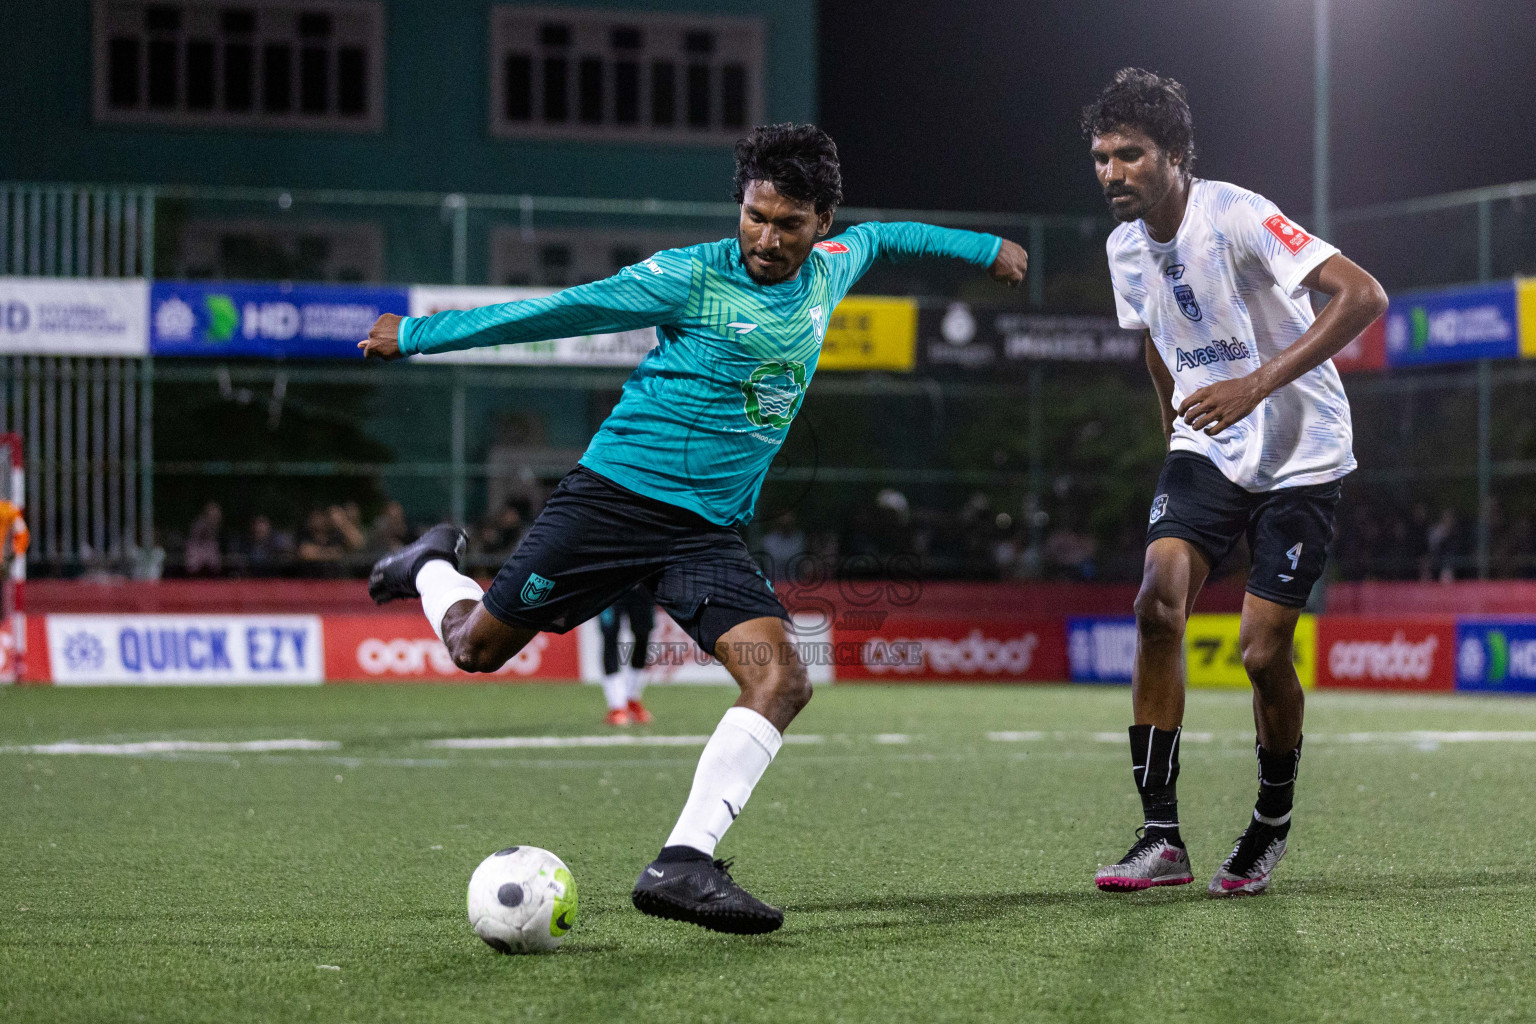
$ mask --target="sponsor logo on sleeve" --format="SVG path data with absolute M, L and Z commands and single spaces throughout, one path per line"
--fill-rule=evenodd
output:
M 1297 254 L 1315 239 L 1282 215 L 1277 213 L 1264 220 L 1264 227 L 1293 255 Z
M 844 254 L 850 251 L 848 246 L 843 243 L 827 240 L 815 243 L 814 248 L 829 254 Z

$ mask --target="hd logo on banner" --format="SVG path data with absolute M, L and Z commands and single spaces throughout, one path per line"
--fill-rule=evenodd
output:
M 212 684 L 320 684 L 323 680 L 324 653 L 319 616 L 179 615 L 58 615 L 47 615 L 47 647 L 53 682 L 57 685 Z
M 1434 292 L 1409 293 L 1392 298 L 1385 324 L 1387 362 L 1393 367 L 1489 358 L 1514 358 L 1520 354 L 1516 289 L 1513 281 L 1489 285 Z
M 1458 690 L 1536 693 L 1536 619 L 1461 619 L 1456 628 L 1456 686 Z
M 407 296 L 404 288 L 311 285 L 155 282 L 150 292 L 150 342 L 152 355 L 335 358 L 359 359 L 357 343 L 366 337 L 374 321 L 383 313 L 407 315 Z

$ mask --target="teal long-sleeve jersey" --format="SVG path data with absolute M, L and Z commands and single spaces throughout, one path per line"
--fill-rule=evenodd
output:
M 659 340 L 625 383 L 621 398 L 579 461 L 589 469 L 634 492 L 690 510 L 717 524 L 734 525 L 750 520 L 765 475 L 788 432 L 816 368 L 830 313 L 875 260 L 946 256 L 989 268 L 1002 243 L 996 236 L 920 224 L 866 222 L 816 245 L 795 279 L 775 285 L 759 285 L 746 274 L 736 238 L 660 252 L 610 278 L 533 299 L 401 321 L 399 347 L 407 355 L 655 327 Z

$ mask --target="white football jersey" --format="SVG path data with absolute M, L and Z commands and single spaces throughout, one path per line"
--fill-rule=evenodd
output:
M 1173 242 L 1154 242 L 1141 220 L 1119 225 L 1108 238 L 1107 248 L 1119 322 L 1124 329 L 1148 330 L 1174 380 L 1174 407 L 1203 386 L 1248 374 L 1292 345 L 1315 320 L 1302 279 L 1339 250 L 1298 227 L 1262 196 L 1227 183 L 1193 179 L 1184 219 Z M 1233 483 L 1253 492 L 1330 482 L 1354 470 L 1350 409 L 1339 375 L 1330 359 L 1270 395 L 1249 416 L 1214 437 L 1191 429 L 1183 419 L 1176 419 L 1171 448 L 1206 455 Z

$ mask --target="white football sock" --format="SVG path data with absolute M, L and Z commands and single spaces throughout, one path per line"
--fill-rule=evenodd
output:
M 620 671 L 603 677 L 602 686 L 607 705 L 610 710 L 622 709 L 626 707 L 628 698 L 628 689 L 624 675 Z
M 415 585 L 421 597 L 423 610 L 439 640 L 443 639 L 442 620 L 447 611 L 456 603 L 466 600 L 478 602 L 483 598 L 483 591 L 474 580 L 459 573 L 447 560 L 433 559 L 424 563 L 416 574 Z
M 782 745 L 782 735 L 768 720 L 756 712 L 743 707 L 731 707 L 724 715 L 701 755 L 688 799 L 680 817 L 665 846 L 689 846 L 712 857 L 718 842 L 744 807 L 756 784 Z
M 625 666 L 624 673 L 628 699 L 638 701 L 643 693 L 645 688 L 644 670 L 635 668 L 631 666 Z

